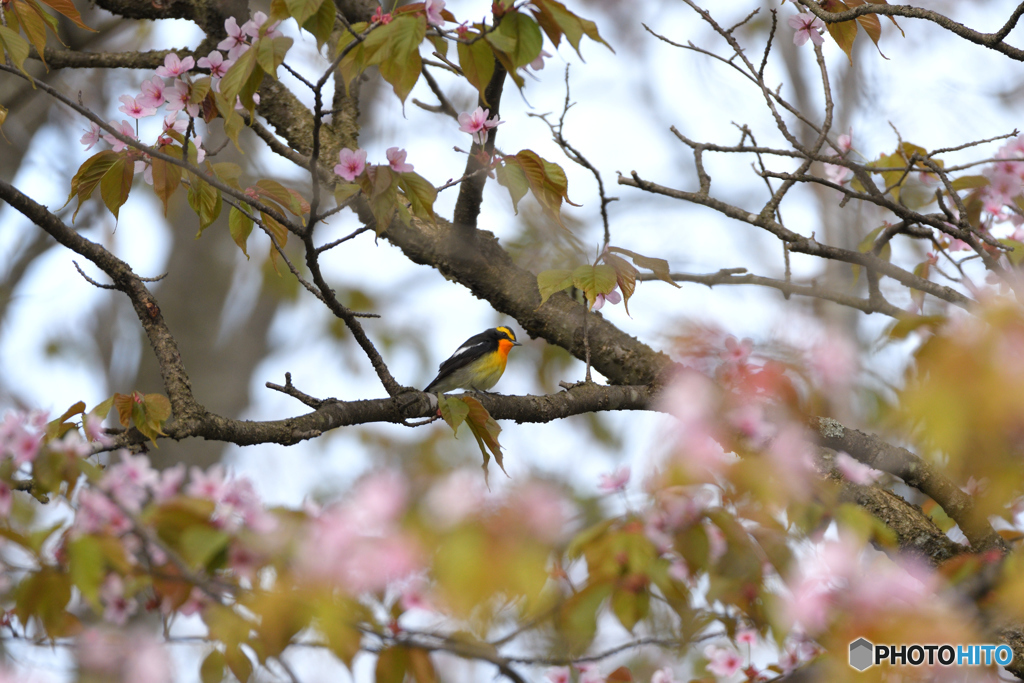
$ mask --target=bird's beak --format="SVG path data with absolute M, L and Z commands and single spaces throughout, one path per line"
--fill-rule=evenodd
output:
M 522 344 L 522 343 L 515 341 L 511 343 L 514 345 L 512 346 L 521 346 Z

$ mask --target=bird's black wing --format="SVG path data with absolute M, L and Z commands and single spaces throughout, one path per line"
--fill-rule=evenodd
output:
M 428 387 L 434 385 L 455 371 L 469 364 L 479 358 L 491 348 L 492 344 L 493 331 L 489 330 L 469 338 L 447 359 L 439 365 L 438 374 Z

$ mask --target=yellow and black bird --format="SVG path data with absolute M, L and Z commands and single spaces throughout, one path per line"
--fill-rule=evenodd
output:
M 440 364 L 438 375 L 424 390 L 429 393 L 445 393 L 459 388 L 480 391 L 487 391 L 495 385 L 505 370 L 508 354 L 512 347 L 521 345 L 517 340 L 514 332 L 510 327 L 500 326 L 475 335 L 467 340 L 446 360 Z

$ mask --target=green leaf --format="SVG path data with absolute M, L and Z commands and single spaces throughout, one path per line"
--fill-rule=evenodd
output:
M 394 18 L 391 23 L 372 32 L 365 41 L 367 60 L 367 64 L 378 64 L 381 75 L 392 87 L 399 99 L 404 102 L 420 75 L 423 64 L 418 49 L 425 36 L 427 27 L 425 14 L 403 14 Z M 371 42 L 374 37 L 378 38 Z
M 92 196 L 92 190 L 96 188 L 105 173 L 109 171 L 114 164 L 120 157 L 119 153 L 109 150 L 105 150 L 90 157 L 84 161 L 71 181 L 71 192 L 68 196 L 68 201 L 64 203 L 67 207 L 73 197 L 78 196 L 78 205 L 72 218 L 73 223 L 81 208 L 83 202 Z
M 227 106 L 233 111 L 236 100 L 245 84 L 253 73 L 257 63 L 256 49 L 250 48 L 237 59 L 220 81 L 220 92 L 224 98 Z M 224 117 L 224 110 L 218 103 L 218 109 Z
M 613 592 L 611 598 L 611 606 L 613 612 L 624 628 L 632 632 L 637 623 L 646 616 L 649 610 L 650 596 L 647 591 L 637 592 L 616 588 Z
M 12 63 L 23 73 L 29 77 L 30 84 L 32 81 L 31 77 L 25 70 L 23 65 L 29 54 L 29 43 L 17 33 L 13 31 L 5 26 L 0 25 L 0 47 L 4 48 Z
M 154 157 L 151 161 L 152 165 L 153 187 L 154 191 L 163 204 L 165 217 L 167 215 L 169 199 L 179 187 L 182 174 L 182 168 L 178 166 Z M 170 145 L 163 145 L 159 151 L 169 154 L 173 154 L 175 150 L 181 151 L 177 147 Z
M 12 7 L 26 35 L 36 50 L 45 67 L 46 65 L 44 54 L 46 43 L 46 31 L 47 23 L 43 18 L 44 13 L 39 10 L 36 5 L 24 2 L 20 0 L 15 0 L 12 4 L 7 6 Z
M 243 212 L 232 206 L 229 215 L 229 228 L 232 239 L 245 255 L 249 258 L 246 247 L 247 240 L 253 229 L 253 220 Z M 245 205 L 251 216 L 252 209 L 247 205 Z
M 375 683 L 404 683 L 409 663 L 409 654 L 406 648 L 398 646 L 392 646 L 382 650 L 378 656 L 375 671 Z
M 235 145 L 239 152 L 243 152 L 239 145 L 238 138 L 239 133 L 245 127 L 244 118 L 234 109 L 234 100 L 228 101 L 221 91 L 213 94 L 215 104 L 218 112 L 224 120 L 224 128 L 225 132 Z
M 620 257 L 610 253 L 605 253 L 602 257 L 603 261 L 615 270 L 617 283 L 622 294 L 624 306 L 628 316 L 628 302 L 635 290 L 638 272 L 636 268 L 625 260 Z
M 106 576 L 106 564 L 102 547 L 99 541 L 95 536 L 83 535 L 69 541 L 67 546 L 69 575 L 74 586 L 78 588 L 83 597 L 96 612 L 103 612 L 99 597 L 99 589 Z
M 106 206 L 117 220 L 119 209 L 126 201 L 130 192 L 134 174 L 134 162 L 128 159 L 128 151 L 124 150 L 118 153 L 118 157 L 100 180 L 100 188 L 101 196 Z
M 376 222 L 376 234 L 380 235 L 387 229 L 396 212 L 398 202 L 397 198 L 398 174 L 393 173 L 389 166 L 367 166 L 365 172 L 356 180 L 369 199 L 370 208 Z
M 505 157 L 502 164 L 498 165 L 496 169 L 496 176 L 498 183 L 506 187 L 509 191 L 515 213 L 518 214 L 518 203 L 529 190 L 530 185 L 519 161 L 516 157 Z
M 495 67 L 495 55 L 486 40 L 478 40 L 471 44 L 459 42 L 457 48 L 459 63 L 465 77 L 478 91 L 480 99 L 486 106 L 490 106 L 485 97 L 485 90 L 493 75 Z M 472 39 L 475 35 L 467 32 L 467 39 Z
M 431 183 L 415 172 L 405 172 L 398 175 L 398 183 L 404 195 L 409 202 L 413 212 L 419 218 L 432 224 L 436 224 L 436 216 L 432 207 L 437 196 L 437 191 Z
M 464 396 L 459 398 L 470 408 L 466 420 L 478 444 L 483 455 L 483 468 L 486 482 L 488 475 L 489 450 L 494 456 L 495 461 L 504 473 L 508 476 L 503 466 L 503 458 L 498 438 L 501 428 L 479 401 L 471 396 Z
M 257 62 L 265 73 L 276 79 L 277 69 L 284 60 L 287 52 L 293 44 L 293 40 L 285 36 L 279 36 L 272 38 L 264 37 L 258 39 L 255 44 L 250 50 L 255 50 Z
M 585 35 L 595 41 L 603 44 L 614 52 L 609 44 L 600 37 L 595 23 L 582 18 L 568 10 L 563 3 L 554 0 L 535 0 L 534 4 L 537 8 L 535 15 L 540 26 L 550 38 L 553 44 L 557 47 L 563 34 L 582 60 L 582 55 L 579 49 L 581 38 Z
M 980 175 L 975 175 L 971 176 L 962 176 L 957 178 L 951 182 L 952 188 L 957 191 L 987 187 L 990 181 L 986 176 Z
M 196 237 L 200 237 L 203 231 L 212 224 L 220 214 L 222 207 L 222 197 L 220 191 L 201 177 L 191 172 L 187 172 L 189 180 L 188 202 L 199 218 L 200 224 Z
M 545 212 L 558 223 L 564 227 L 560 215 L 560 210 L 562 199 L 575 206 L 580 206 L 570 201 L 567 194 L 567 180 L 563 169 L 558 165 L 547 161 L 530 150 L 523 150 L 515 155 L 532 192 Z
M 609 247 L 608 252 L 622 254 L 629 257 L 638 266 L 652 272 L 659 279 L 677 288 L 681 288 L 679 284 L 672 280 L 668 262 L 664 259 L 644 256 L 624 248 L 613 247 Z
M 572 271 L 564 269 L 554 269 L 543 271 L 537 275 L 537 282 L 541 297 L 541 306 L 554 294 L 565 289 L 573 285 Z
M 192 525 L 182 533 L 179 543 L 179 548 L 182 556 L 193 569 L 205 568 L 217 555 L 226 550 L 230 537 L 226 532 L 203 525 Z
M 325 0 L 283 0 L 291 17 L 295 18 L 300 27 L 309 19 L 318 13 Z
M 213 649 L 204 659 L 200 668 L 200 678 L 202 683 L 221 683 L 224 678 L 224 672 L 226 665 L 226 659 L 224 653 L 217 649 Z
M 540 54 L 543 43 L 543 37 L 537 22 L 526 14 L 519 12 L 514 12 L 504 15 L 497 29 L 486 37 L 487 41 L 508 55 L 515 66 L 520 67 L 530 63 Z
M 854 20 L 849 21 L 832 23 L 827 24 L 827 30 L 839 46 L 846 54 L 851 65 L 853 64 L 852 55 L 852 49 L 858 30 L 858 23 Z M 850 8 L 840 0 L 823 0 L 820 4 L 821 8 L 829 12 L 833 13 L 845 11 Z
M 444 421 L 452 428 L 457 437 L 458 427 L 462 424 L 469 414 L 469 405 L 457 397 L 446 397 L 442 394 L 439 394 L 439 410 Z
M 615 270 L 611 266 L 603 265 L 586 265 L 580 266 L 573 271 L 572 278 L 574 286 L 583 291 L 588 301 L 588 307 L 592 308 L 598 294 L 607 294 L 615 288 L 617 282 Z
M 1013 266 L 1019 266 L 1024 260 L 1024 245 L 1019 241 L 1011 239 L 1001 239 L 997 241 L 1004 246 L 1010 247 L 1011 250 L 1005 254 Z
M 302 28 L 310 32 L 316 38 L 318 51 L 326 43 L 332 33 L 336 19 L 335 15 L 336 9 L 333 1 L 322 1 L 316 13 L 304 22 Z
M 41 0 L 42 2 L 69 19 L 81 28 L 91 31 L 96 32 L 96 30 L 91 28 L 83 23 L 79 12 L 70 0 Z
M 79 400 L 59 417 L 47 423 L 44 433 L 44 438 L 49 441 L 60 438 L 70 429 L 75 426 L 66 423 L 68 419 L 75 415 L 84 414 L 86 404 Z
M 309 212 L 310 206 L 298 192 L 284 186 L 279 182 L 269 179 L 262 179 L 256 182 L 255 188 L 258 195 L 271 199 L 279 204 L 286 210 L 299 217 Z
M 233 675 L 242 683 L 249 681 L 253 673 L 253 667 L 252 663 L 238 644 L 228 648 L 225 652 L 225 660 Z

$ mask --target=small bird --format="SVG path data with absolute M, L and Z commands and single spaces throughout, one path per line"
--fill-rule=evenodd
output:
M 508 354 L 512 347 L 521 345 L 516 339 L 514 331 L 508 327 L 502 326 L 487 330 L 468 339 L 446 360 L 440 364 L 438 375 L 423 391 L 430 393 L 445 393 L 459 388 L 480 391 L 487 391 L 495 385 L 505 370 Z

